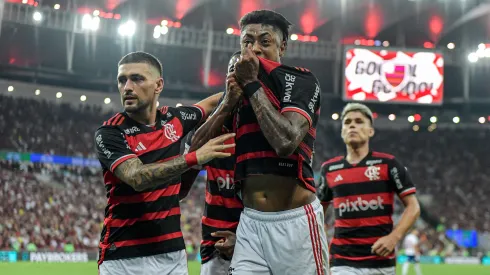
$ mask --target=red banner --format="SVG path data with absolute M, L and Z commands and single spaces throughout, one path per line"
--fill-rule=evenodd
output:
M 442 54 L 428 51 L 407 51 L 395 50 L 388 48 L 368 48 L 356 47 L 346 49 L 344 55 L 344 89 L 343 94 L 344 100 L 351 101 L 363 101 L 396 103 L 429 104 L 439 105 L 443 103 L 443 70 L 444 62 Z

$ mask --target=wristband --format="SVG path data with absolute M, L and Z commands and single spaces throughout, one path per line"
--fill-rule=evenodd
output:
M 255 81 L 247 84 L 243 87 L 243 91 L 247 98 L 249 98 L 251 97 L 262 87 L 260 82 L 259 81 Z
M 193 166 L 198 165 L 198 163 L 196 151 L 189 153 L 185 155 L 185 160 L 189 168 Z

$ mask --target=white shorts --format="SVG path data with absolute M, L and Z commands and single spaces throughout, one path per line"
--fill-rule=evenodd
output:
M 151 256 L 114 260 L 105 260 L 99 267 L 99 275 L 142 275 L 140 274 L 149 275 L 188 275 L 187 258 L 185 250 L 181 250 L 175 252 L 160 254 Z
M 218 256 L 216 256 L 204 264 L 201 265 L 201 275 L 228 275 L 228 272 L 230 265 L 231 262 L 222 258 Z
M 336 266 L 331 268 L 331 275 L 395 275 L 396 273 L 395 267 L 375 268 L 357 268 L 346 266 Z
M 323 224 L 324 219 L 323 208 L 317 198 L 313 203 L 292 210 L 277 212 L 262 212 L 246 208 L 242 213 L 237 231 L 237 239 L 228 275 L 266 275 L 270 274 L 291 275 L 328 275 L 328 246 Z

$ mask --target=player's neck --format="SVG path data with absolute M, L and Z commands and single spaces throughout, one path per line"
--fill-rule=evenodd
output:
M 347 145 L 347 152 L 346 159 L 348 163 L 353 164 L 357 164 L 367 156 L 369 152 L 369 146 L 367 143 L 358 147 L 349 145 Z
M 145 109 L 147 110 L 142 110 L 138 112 L 135 112 L 127 113 L 130 118 L 141 124 L 145 125 L 152 126 L 155 124 L 156 118 L 156 109 Z

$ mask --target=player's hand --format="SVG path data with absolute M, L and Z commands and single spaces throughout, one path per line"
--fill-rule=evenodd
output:
M 202 165 L 216 158 L 225 158 L 231 156 L 231 153 L 226 153 L 222 151 L 230 148 L 235 147 L 235 143 L 231 144 L 224 144 L 225 141 L 229 139 L 234 137 L 236 135 L 233 133 L 228 133 L 230 134 L 225 134 L 217 137 L 210 140 L 200 148 L 196 150 L 196 154 L 197 160 L 199 165 Z
M 236 234 L 230 231 L 218 231 L 210 234 L 214 237 L 219 237 L 224 238 L 216 242 L 215 247 L 219 252 L 229 258 L 232 258 L 236 241 Z
M 398 241 L 398 239 L 394 236 L 390 234 L 390 235 L 385 236 L 377 240 L 372 247 L 371 253 L 384 257 L 386 257 L 391 254 L 392 254 Z
M 240 60 L 235 64 L 235 73 L 238 81 L 243 87 L 247 84 L 258 80 L 259 64 L 259 59 L 252 50 L 252 45 L 248 43 L 248 46 L 242 49 Z
M 243 91 L 237 81 L 235 72 L 234 72 L 227 74 L 226 83 L 226 90 L 225 101 L 226 101 L 230 104 L 235 105 L 239 100 L 243 94 Z

